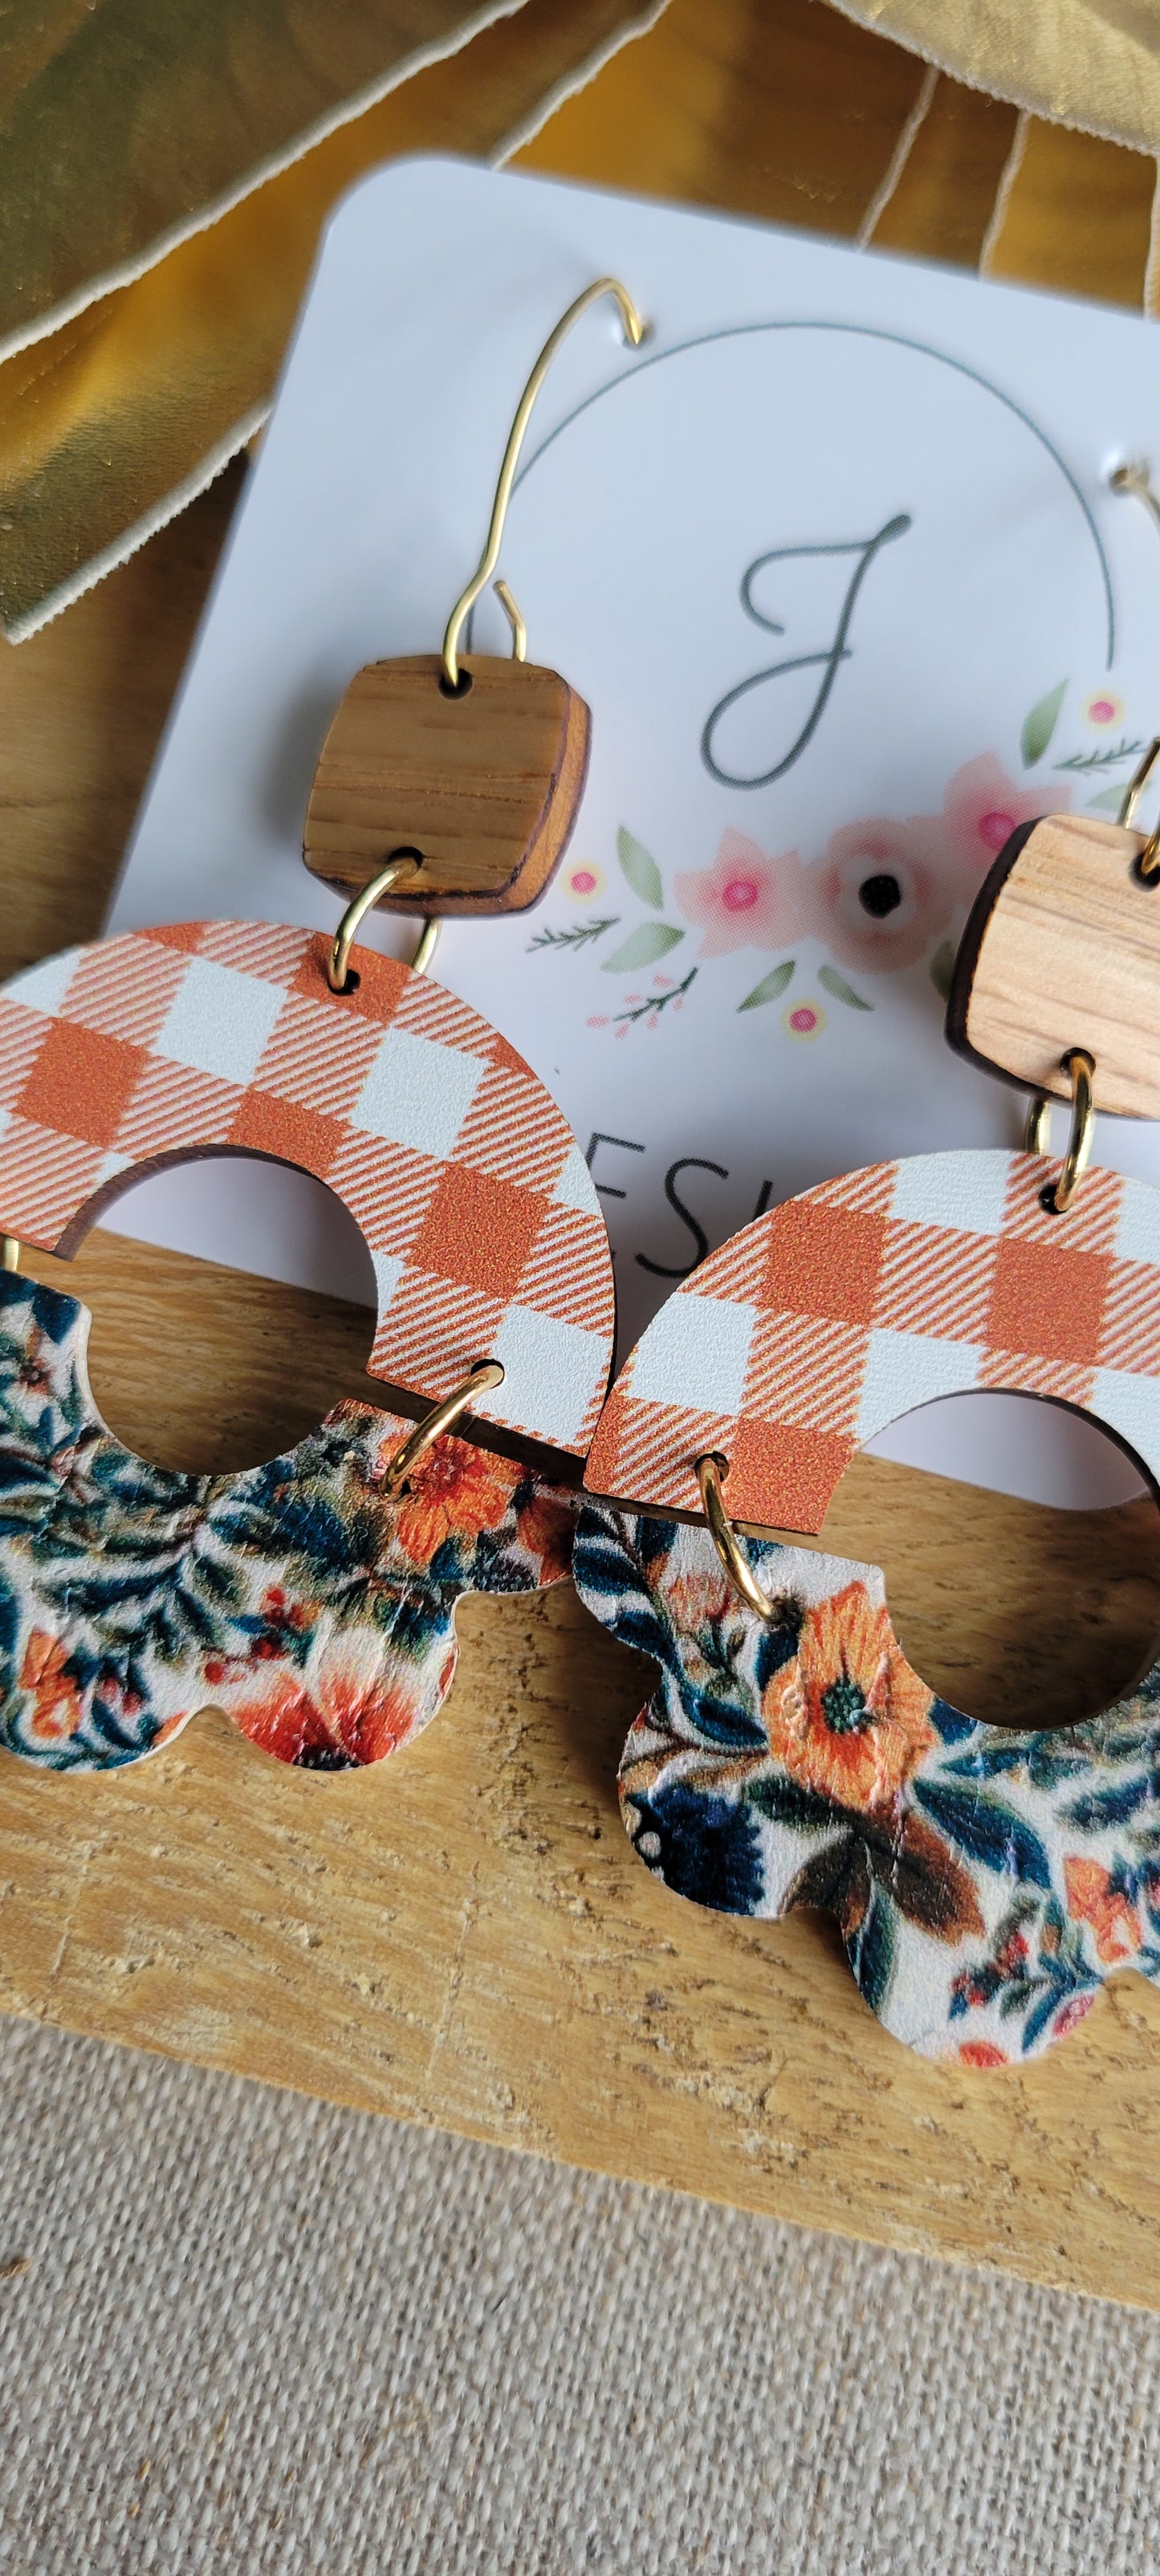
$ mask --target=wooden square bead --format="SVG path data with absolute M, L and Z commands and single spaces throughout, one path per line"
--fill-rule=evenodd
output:
M 360 890 L 398 848 L 419 850 L 424 864 L 414 892 L 394 886 L 385 899 L 386 910 L 425 914 L 497 914 L 529 908 L 545 890 L 568 843 L 585 783 L 590 737 L 589 708 L 556 672 L 509 658 L 463 657 L 460 668 L 468 684 L 457 694 L 444 689 L 440 657 L 429 655 L 375 662 L 356 673 L 337 711 L 324 744 L 307 807 L 303 852 L 307 868 L 347 897 Z
M 1146 837 L 1133 829 L 1087 817 L 1061 815 L 1024 825 L 1009 838 L 979 892 L 959 948 L 948 1003 L 946 1034 L 955 1050 L 988 1070 L 1034 1090 L 1068 1099 L 1072 1085 L 1061 1061 L 1070 1049 L 1084 1048 L 1095 1061 L 1094 1096 L 1098 1109 L 1139 1117 L 1160 1118 L 1160 883 L 1140 878 L 1136 867 Z

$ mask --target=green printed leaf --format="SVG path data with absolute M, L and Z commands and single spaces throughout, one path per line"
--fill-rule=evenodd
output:
M 1116 815 L 1123 800 L 1124 790 L 1122 785 L 1107 788 L 1090 801 L 1086 810 L 1097 813 L 1107 813 Z
M 954 970 L 956 954 L 954 942 L 943 938 L 931 957 L 928 970 L 932 984 L 944 1000 L 949 997 Z
M 761 980 L 738 1006 L 739 1013 L 759 1007 L 776 999 L 785 991 L 794 974 L 796 961 L 792 959 L 783 961 Z
M 580 950 L 602 936 L 611 928 L 618 925 L 620 916 L 606 916 L 589 919 L 566 929 L 544 928 L 528 944 L 527 954 L 542 949 Z
M 640 925 L 602 964 L 604 972 L 629 972 L 657 962 L 683 939 L 685 933 L 664 923 L 647 922 Z
M 1145 747 L 1142 740 L 1130 741 L 1123 735 L 1118 743 L 1071 754 L 1054 764 L 1056 771 L 1090 774 L 1121 766 L 1130 759 L 1138 759 Z
M 818 969 L 818 981 L 832 997 L 848 1007 L 865 1012 L 871 1011 L 874 1006 L 862 998 L 846 981 L 832 964 L 824 963 Z
M 662 881 L 656 862 L 640 842 L 626 828 L 622 827 L 617 832 L 617 853 L 620 866 L 631 889 L 646 903 L 656 910 L 662 909 L 664 898 Z
M 983 1791 L 947 1786 L 943 1782 L 915 1780 L 914 1795 L 938 1828 L 968 1857 L 995 1871 L 1049 1891 L 1051 1887 L 1050 1865 L 1042 1841 L 1018 1812 Z
M 1021 735 L 1021 753 L 1025 767 L 1034 766 L 1043 756 L 1053 736 L 1068 683 L 1065 679 L 1036 703 L 1025 719 Z
M 853 1971 L 865 2001 L 873 2011 L 880 2014 L 886 2003 L 895 1963 L 894 1911 L 879 1884 L 873 1883 L 863 1920 L 853 1936 L 847 1933 L 847 1949 Z
M 742 1793 L 747 1803 L 770 1821 L 800 1832 L 823 1832 L 832 1829 L 835 1822 L 835 1810 L 831 1802 L 780 1771 L 751 1775 L 743 1786 Z M 844 1840 L 836 1847 L 847 1864 L 850 1856 Z M 784 1910 L 791 1911 L 794 1901 L 792 1896 L 785 1901 Z M 800 1897 L 796 1900 L 803 1905 L 816 1900 Z

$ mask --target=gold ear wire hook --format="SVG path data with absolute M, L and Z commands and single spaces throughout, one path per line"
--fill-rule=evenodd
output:
M 515 474 L 528 423 L 537 398 L 560 344 L 583 314 L 599 299 L 611 294 L 617 302 L 626 343 L 638 348 L 647 328 L 626 288 L 617 280 L 607 276 L 592 283 L 567 309 L 543 346 L 525 386 L 508 439 L 495 492 L 487 541 L 476 571 L 453 608 L 444 637 L 442 656 L 445 685 L 456 692 L 460 682 L 458 646 L 464 622 L 493 574 L 498 561 Z M 527 640 L 522 618 L 506 585 L 496 584 L 514 633 L 516 659 L 524 659 Z
M 1160 531 L 1160 501 L 1152 488 L 1149 467 L 1142 460 L 1125 462 L 1113 470 L 1108 479 L 1111 488 L 1117 492 L 1138 498 L 1144 505 Z
M 526 625 L 521 612 L 505 580 L 501 578 L 495 582 L 494 587 L 511 625 L 513 641 L 512 658 L 522 662 L 526 660 L 527 638 Z
M 1125 462 L 1114 470 L 1109 477 L 1110 487 L 1118 493 L 1138 498 L 1160 532 L 1160 499 L 1153 489 L 1148 464 L 1138 460 Z M 1123 795 L 1117 815 L 1118 825 L 1126 827 L 1132 823 L 1139 798 L 1160 756 L 1160 737 L 1155 737 L 1149 744 Z M 1155 883 L 1160 877 L 1160 829 L 1159 825 L 1148 838 L 1135 864 L 1134 874 L 1146 884 Z

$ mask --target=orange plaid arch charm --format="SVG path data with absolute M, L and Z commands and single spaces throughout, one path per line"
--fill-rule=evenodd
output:
M 728 1509 L 734 1519 L 811 1534 L 820 1528 L 835 1487 L 857 1449 L 902 1414 L 939 1397 L 983 1387 L 1052 1397 L 1093 1414 L 1160 1485 L 1160 1191 L 1109 1171 L 1090 1171 L 1067 1217 L 1051 1215 L 1042 1203 L 1043 1158 L 998 1150 L 962 1150 L 913 1157 L 841 1176 L 767 1212 L 710 1256 L 672 1296 L 647 1328 L 616 1380 L 589 1454 L 584 1483 L 590 1491 L 683 1510 L 701 1509 L 693 1461 L 708 1450 L 729 1458 Z
M 117 1193 L 141 1173 L 208 1154 L 254 1154 L 293 1164 L 325 1182 L 351 1211 L 372 1252 L 379 1298 L 370 1373 L 434 1402 L 446 1396 L 484 1351 L 504 1365 L 504 1383 L 481 1394 L 474 1413 L 523 1437 L 583 1457 L 601 1409 L 613 1350 L 614 1297 L 606 1228 L 586 1165 L 568 1125 L 537 1076 L 491 1025 L 445 989 L 362 947 L 356 989 L 335 995 L 327 981 L 325 937 L 283 925 L 215 921 L 145 929 L 64 953 L 19 975 L 0 991 L 0 1224 L 15 1237 L 67 1255 Z

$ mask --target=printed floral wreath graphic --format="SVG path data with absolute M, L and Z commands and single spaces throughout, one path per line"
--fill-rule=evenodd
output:
M 578 1521 L 573 1572 L 580 1598 L 605 1628 L 659 1665 L 660 1682 L 628 1734 L 618 1776 L 623 1819 L 637 1855 L 675 1893 L 717 1911 L 767 1919 L 811 1907 L 836 1914 L 859 1991 L 890 2033 L 924 2055 L 990 2069 L 1033 2056 L 1075 2028 L 1114 1969 L 1130 1965 L 1160 1983 L 1160 1663 L 1130 1697 L 1086 1725 L 1021 1733 L 975 1723 L 935 1696 L 908 1665 L 891 1628 L 880 1571 L 773 1543 L 748 1542 L 754 1569 L 778 1611 L 768 1624 L 738 1604 L 704 1530 L 587 1502 Z
M 852 980 L 899 972 L 925 960 L 932 984 L 945 996 L 953 964 L 956 935 L 995 856 L 1019 825 L 1071 807 L 1074 780 L 1097 785 L 1086 810 L 1113 815 L 1120 803 L 1124 777 L 1144 746 L 1124 730 L 1124 704 L 1106 685 L 1079 697 L 1075 718 L 1101 739 L 1055 760 L 1051 780 L 1018 788 L 993 751 L 969 761 L 950 779 L 939 814 L 873 818 L 843 826 L 809 864 L 794 849 L 768 856 L 754 839 L 732 827 L 724 832 L 710 867 L 674 873 L 670 901 L 682 922 L 666 918 L 666 886 L 656 859 L 625 826 L 617 833 L 617 861 L 626 886 L 645 912 L 600 962 L 605 973 L 635 979 L 654 968 L 650 986 L 628 985 L 620 1010 L 591 1014 L 587 1025 L 625 1037 L 633 1027 L 655 1028 L 663 1012 L 680 1012 L 705 966 L 742 948 L 784 952 L 736 1006 L 745 1013 L 784 999 L 798 972 L 800 942 L 813 939 L 828 952 L 815 971 L 821 990 L 846 1009 L 868 1013 L 875 1005 Z M 572 925 L 544 927 L 529 942 L 530 953 L 578 955 L 594 951 L 625 918 L 600 906 Z M 1026 772 L 1042 761 L 1054 740 L 1071 684 L 1062 680 L 1037 701 L 1021 727 L 1020 750 Z M 606 891 L 606 874 L 582 858 L 565 870 L 562 891 L 571 902 L 588 906 Z M 825 1006 L 806 993 L 783 1010 L 782 1026 L 794 1038 L 813 1039 L 825 1028 Z M 701 938 L 694 961 L 679 978 L 660 964 L 698 930 Z

